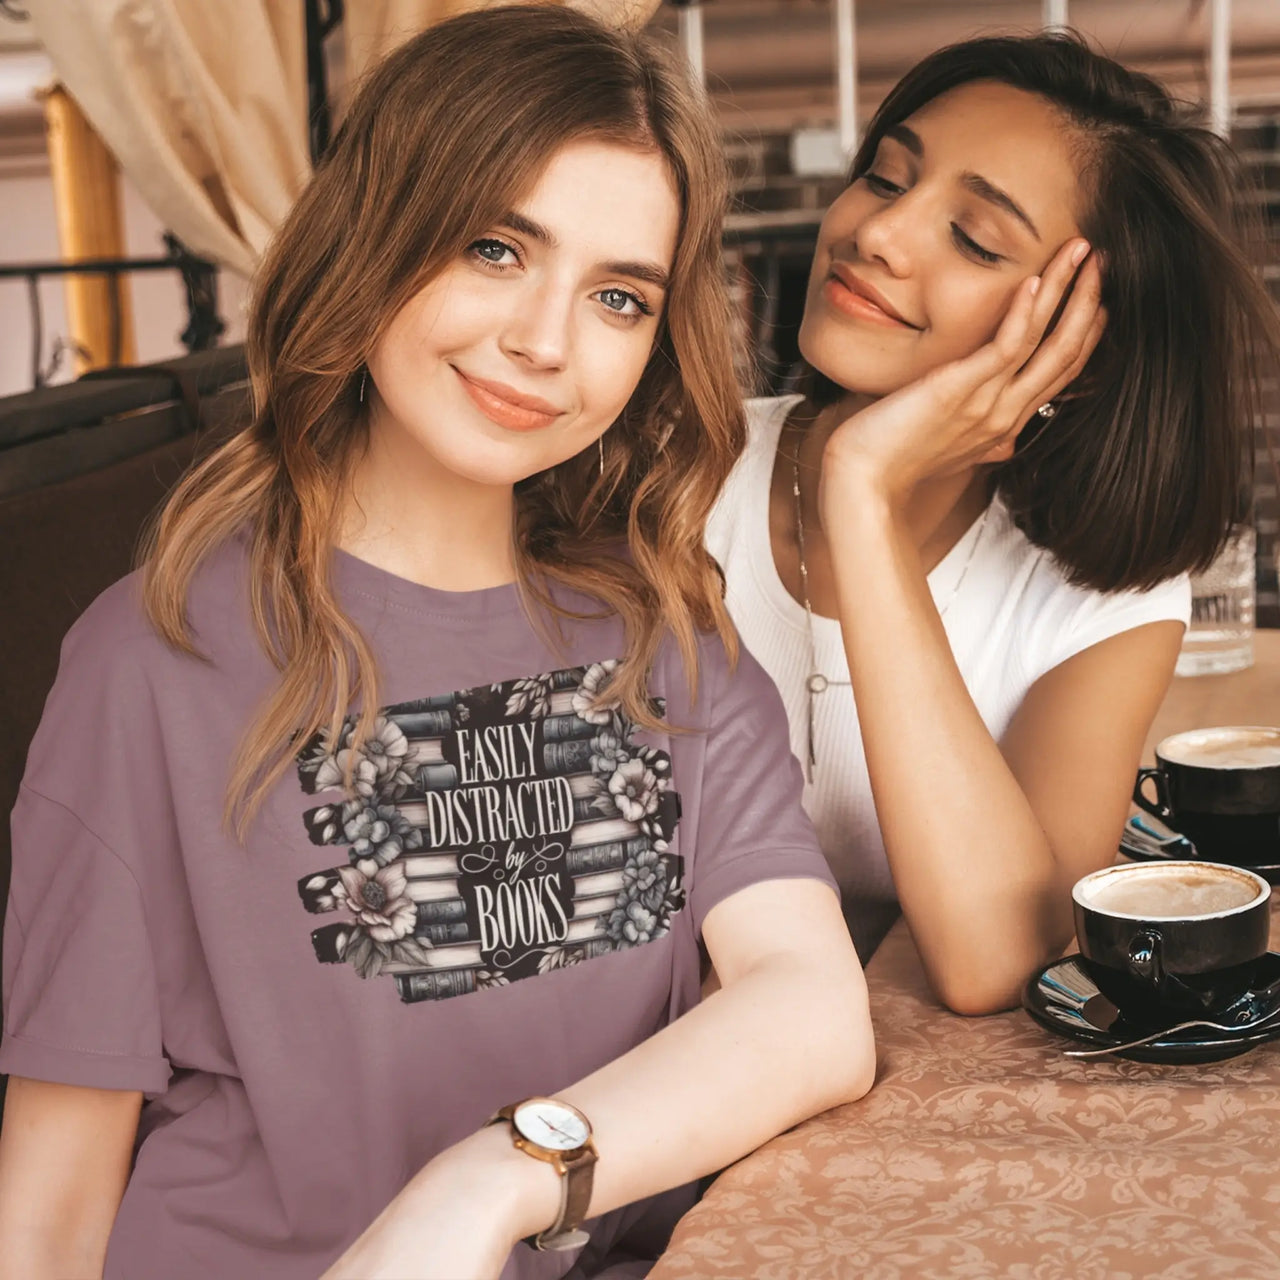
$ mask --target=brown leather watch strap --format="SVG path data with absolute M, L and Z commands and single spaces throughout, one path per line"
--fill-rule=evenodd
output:
M 534 1247 L 540 1250 L 576 1248 L 586 1243 L 580 1228 L 588 1212 L 593 1186 L 594 1165 L 598 1157 L 593 1145 L 588 1145 L 562 1159 L 560 1211 L 555 1221 L 544 1231 L 533 1237 Z

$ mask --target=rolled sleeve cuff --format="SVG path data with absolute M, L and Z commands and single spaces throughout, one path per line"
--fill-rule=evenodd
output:
M 145 1094 L 156 1095 L 164 1092 L 171 1074 L 170 1065 L 165 1058 L 139 1057 L 51 1045 L 18 1034 L 6 1033 L 0 1041 L 0 1073 L 54 1083 L 97 1088 L 141 1091 Z
M 811 847 L 764 852 L 745 853 L 726 862 L 717 864 L 691 889 L 690 902 L 695 930 L 700 937 L 705 918 L 718 903 L 747 887 L 765 881 L 795 879 L 816 879 L 828 885 L 839 899 L 839 889 L 825 859 Z

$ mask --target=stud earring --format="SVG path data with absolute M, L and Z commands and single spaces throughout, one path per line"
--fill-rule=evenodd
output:
M 1047 421 L 1053 418 L 1058 413 L 1058 407 L 1051 401 L 1049 401 L 1039 407 L 1036 412 L 1039 416 Z

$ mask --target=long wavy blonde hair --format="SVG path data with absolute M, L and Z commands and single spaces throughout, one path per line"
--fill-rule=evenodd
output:
M 228 784 L 228 819 L 242 836 L 267 791 L 287 767 L 296 743 L 325 728 L 333 735 L 358 698 L 358 741 L 369 734 L 378 708 L 373 650 L 333 593 L 329 570 L 350 474 L 368 439 L 360 386 L 366 358 L 397 311 L 529 191 L 552 156 L 570 141 L 593 137 L 661 153 L 673 174 L 681 202 L 681 226 L 661 334 L 629 404 L 605 438 L 602 468 L 595 447 L 516 486 L 516 555 L 529 602 L 558 614 L 551 592 L 555 583 L 586 593 L 623 621 L 627 649 L 609 690 L 638 724 L 658 725 L 647 694 L 647 676 L 664 634 L 674 634 L 693 688 L 697 678 L 697 631 L 719 632 L 733 660 L 737 652 L 718 570 L 703 548 L 704 524 L 745 439 L 740 394 L 732 373 L 731 315 L 723 284 L 720 237 L 727 185 L 721 152 L 707 106 L 672 53 L 649 36 L 612 31 L 569 9 L 517 5 L 458 16 L 412 39 L 377 67 L 357 92 L 334 145 L 273 242 L 257 277 L 247 342 L 254 406 L 252 422 L 184 478 L 160 514 L 144 552 L 146 610 L 160 634 L 180 651 L 197 652 L 185 610 L 190 585 L 205 558 L 236 534 L 249 538 L 252 622 L 281 679 L 241 741 Z

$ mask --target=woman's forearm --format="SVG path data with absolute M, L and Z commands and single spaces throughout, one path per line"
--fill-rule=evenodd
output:
M 874 1075 L 874 1054 L 861 975 L 852 966 L 842 974 L 816 969 L 789 957 L 779 957 L 718 992 L 650 1040 L 563 1093 L 593 1119 L 602 1158 L 596 1170 L 593 1215 L 693 1180 L 730 1164 L 780 1132 L 818 1112 L 858 1098 L 870 1088 Z
M 129 1173 L 130 1159 L 141 1103 L 141 1093 L 60 1085 L 14 1076 L 8 1083 L 0 1152 L 0 1280 L 89 1280 L 101 1277 L 108 1241 Z
M 1029 801 L 976 708 L 951 651 L 914 542 L 889 505 L 868 487 L 845 494 L 835 527 L 827 527 L 843 635 L 876 809 L 898 896 L 936 993 L 959 1012 L 988 1012 L 1013 1002 L 1028 971 L 1069 937 L 1069 917 L 1054 851 Z
M 0 1259 L 0 1280 L 101 1280 L 106 1252 L 106 1241 L 84 1240 L 70 1235 L 53 1224 L 26 1222 L 5 1233 L 3 1255 Z

